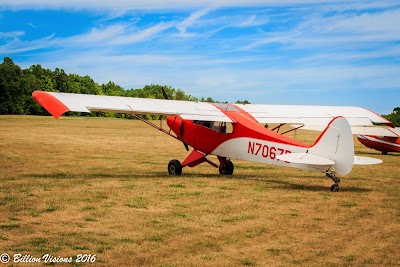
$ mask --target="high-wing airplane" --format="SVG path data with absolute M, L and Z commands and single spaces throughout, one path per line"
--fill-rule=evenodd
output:
M 358 135 L 358 139 L 361 143 L 367 147 L 380 151 L 384 155 L 388 154 L 390 152 L 400 152 L 400 127 L 395 127 L 397 128 L 387 128 L 387 132 L 383 134 L 379 135 L 364 134 L 364 135 L 360 134 Z
M 335 175 L 344 176 L 350 173 L 354 164 L 376 164 L 382 161 L 378 159 L 355 156 L 351 125 L 362 125 L 376 123 L 388 123 L 383 118 L 372 112 L 362 108 L 350 107 L 259 105 L 250 104 L 245 105 L 196 102 L 169 100 L 134 98 L 99 95 L 89 95 L 36 91 L 32 94 L 34 99 L 56 118 L 69 111 L 82 112 L 102 111 L 109 112 L 128 113 L 150 125 L 177 139 L 183 143 L 189 152 L 189 145 L 194 149 L 182 163 L 178 160 L 171 160 L 168 165 L 168 172 L 172 175 L 181 175 L 183 167 L 194 167 L 205 162 L 218 168 L 221 175 L 233 175 L 234 165 L 230 159 L 237 159 L 322 172 L 334 182 L 330 189 L 335 192 L 339 191 L 340 179 Z M 281 124 L 288 123 L 304 123 L 318 125 L 326 124 L 327 126 L 313 145 L 307 145 L 260 125 L 277 122 Z M 168 115 L 166 120 L 170 130 L 166 130 L 136 114 Z M 217 156 L 219 164 L 213 162 L 207 158 L 208 154 Z

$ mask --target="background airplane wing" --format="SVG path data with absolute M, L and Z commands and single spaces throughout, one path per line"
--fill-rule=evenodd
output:
M 372 127 L 351 126 L 352 134 L 363 135 L 383 136 L 392 137 L 398 137 L 399 135 L 394 132 L 393 133 L 393 128 Z M 322 131 L 324 130 L 324 126 L 314 125 L 306 125 L 302 127 L 301 128 L 301 129 L 308 130 Z M 294 125 L 292 126 L 296 128 L 300 126 L 301 125 Z
M 398 136 L 400 136 L 400 127 L 398 127 L 390 129 L 390 131 L 391 131 Z
M 97 95 L 75 94 L 53 92 L 35 91 L 32 95 L 34 99 L 50 113 L 57 118 L 66 112 L 70 111 L 81 112 L 88 112 L 97 111 L 121 113 L 163 115 L 179 115 L 184 119 L 210 121 L 232 122 L 229 118 L 216 107 L 209 103 L 199 102 L 153 99 Z
M 237 106 L 254 117 L 259 123 L 287 123 L 302 124 L 306 126 L 319 125 L 326 126 L 336 116 L 345 116 L 351 126 L 372 126 L 375 124 L 383 124 L 394 127 L 392 123 L 372 111 L 360 107 L 340 106 L 318 106 L 296 105 L 268 105 L 246 104 L 237 104 Z

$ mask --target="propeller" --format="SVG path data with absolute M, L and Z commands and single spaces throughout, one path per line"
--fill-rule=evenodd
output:
M 161 88 L 163 95 L 164 99 L 169 100 L 168 96 L 165 91 L 164 87 L 161 87 Z
M 161 87 L 161 88 L 163 95 L 164 99 L 169 100 L 168 94 L 167 96 L 165 89 L 163 88 L 165 87 Z M 187 151 L 189 151 L 189 149 L 188 144 L 186 144 L 182 139 L 182 142 Z M 182 122 L 180 129 L 180 135 L 182 138 L 183 130 L 183 124 Z

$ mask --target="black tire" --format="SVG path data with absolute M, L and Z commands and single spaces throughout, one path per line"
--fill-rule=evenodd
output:
M 182 166 L 180 162 L 178 160 L 174 159 L 175 160 L 171 160 L 168 165 L 168 171 L 169 175 L 181 175 L 182 173 Z
M 331 187 L 331 191 L 334 192 L 339 192 L 339 185 L 335 183 L 335 185 L 334 183 Z
M 230 160 L 226 160 L 226 162 L 225 163 L 220 165 L 219 167 L 219 171 L 221 175 L 232 175 L 234 170 L 234 166 L 232 162 Z
M 389 153 L 386 151 L 382 151 L 382 155 L 387 155 Z

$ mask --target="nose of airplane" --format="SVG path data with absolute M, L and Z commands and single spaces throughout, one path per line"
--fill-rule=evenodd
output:
M 168 115 L 166 119 L 167 125 L 170 126 L 168 127 L 172 129 L 172 127 L 175 117 L 169 116 Z
M 178 137 L 181 137 L 181 130 L 182 118 L 178 116 L 167 116 L 166 120 L 169 127 Z

